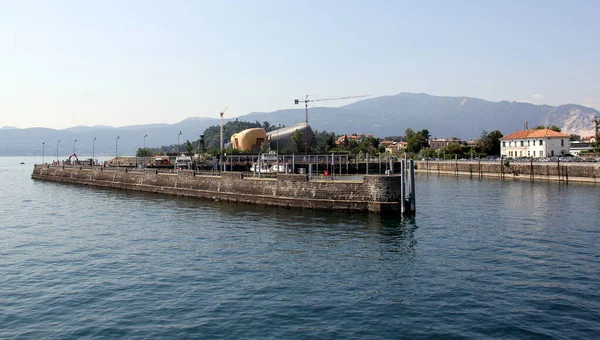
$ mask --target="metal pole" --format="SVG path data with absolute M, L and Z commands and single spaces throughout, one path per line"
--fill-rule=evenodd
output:
M 76 138 L 73 142 L 73 154 L 76 154 L 76 151 L 75 153 L 76 149 L 75 147 L 77 140 Z
M 277 130 L 277 136 L 276 134 L 277 142 L 276 140 L 277 146 L 277 163 L 276 161 L 277 169 L 277 173 L 279 173 L 279 143 L 278 132 L 280 127 L 280 123 L 279 126 L 279 128 Z
M 58 155 L 58 145 L 60 142 L 60 140 L 58 140 L 57 143 L 56 152 L 56 154 L 57 166 L 59 162 Z
M 93 140 L 92 155 L 92 167 L 95 163 L 95 142 L 96 138 L 95 136 Z
M 416 201 L 415 182 L 414 161 L 412 158 L 410 161 L 410 182 L 411 180 L 410 187 L 410 210 L 413 214 L 416 210 Z
M 115 153 L 115 162 L 117 162 L 118 154 L 118 141 L 120 138 L 120 136 L 117 136 L 116 140 Z
M 404 214 L 405 212 L 406 201 L 405 197 L 406 185 L 406 178 L 404 170 L 405 168 L 405 161 L 401 159 L 401 186 L 400 190 L 401 198 L 401 214 Z
M 146 145 L 145 141 L 147 136 L 149 135 L 145 134 L 143 138 L 143 163 L 142 168 L 145 168 L 147 164 L 146 157 Z
M 369 173 L 369 153 L 366 153 L 365 157 L 366 163 L 366 175 L 370 174 Z
M 45 142 L 43 142 L 42 145 L 42 164 L 44 164 L 44 150 Z
M 177 152 L 178 156 L 180 152 L 180 136 L 182 133 L 182 131 L 179 131 L 177 143 Z

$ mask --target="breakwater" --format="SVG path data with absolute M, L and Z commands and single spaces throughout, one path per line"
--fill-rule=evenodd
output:
M 600 183 L 600 164 L 596 163 L 550 162 L 508 162 L 499 160 L 494 162 L 484 161 L 416 161 L 417 172 L 426 173 L 431 173 L 463 175 L 481 177 L 492 177 L 506 179 L 541 180 L 567 182 L 572 181 L 577 182 Z
M 294 208 L 382 213 L 401 213 L 402 176 L 396 175 L 388 176 L 366 175 L 360 180 L 310 180 L 309 175 L 280 174 L 275 178 L 259 178 L 239 172 L 226 172 L 214 175 L 200 175 L 193 171 L 163 172 L 147 169 L 128 169 L 92 167 L 35 165 L 31 178 L 36 179 L 68 183 L 175 195 L 230 202 Z

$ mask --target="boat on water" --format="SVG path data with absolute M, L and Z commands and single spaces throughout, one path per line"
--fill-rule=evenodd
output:
M 25 164 L 25 162 L 20 162 L 21 165 Z

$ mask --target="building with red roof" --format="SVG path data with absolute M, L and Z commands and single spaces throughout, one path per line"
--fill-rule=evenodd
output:
M 521 130 L 501 138 L 501 155 L 505 157 L 533 157 L 535 158 L 565 155 L 569 153 L 570 141 L 570 135 L 558 132 L 548 129 L 541 129 L 539 130 Z

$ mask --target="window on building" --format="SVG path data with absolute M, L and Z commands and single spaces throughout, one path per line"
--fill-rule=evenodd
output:
M 540 157 L 544 157 L 544 152 L 542 151 L 540 151 Z
M 509 147 L 512 146 L 512 141 L 509 141 Z
M 534 149 L 533 153 L 533 157 L 537 156 L 536 155 L 536 151 Z
M 502 143 L 503 148 L 504 147 L 506 147 L 506 143 L 504 140 Z
M 564 147 L 564 139 L 561 139 L 561 147 Z
M 528 149 L 527 154 L 527 156 L 530 156 L 530 151 Z
M 533 146 L 537 145 L 536 144 L 536 140 L 533 140 Z
M 523 155 L 523 151 L 518 152 L 520 153 L 520 157 L 524 156 Z
M 520 141 L 520 146 L 523 147 L 524 145 L 524 141 Z
M 539 145 L 542 146 L 543 144 L 543 140 L 539 140 Z
M 529 139 L 527 142 L 528 147 L 529 146 L 531 146 L 530 141 Z

